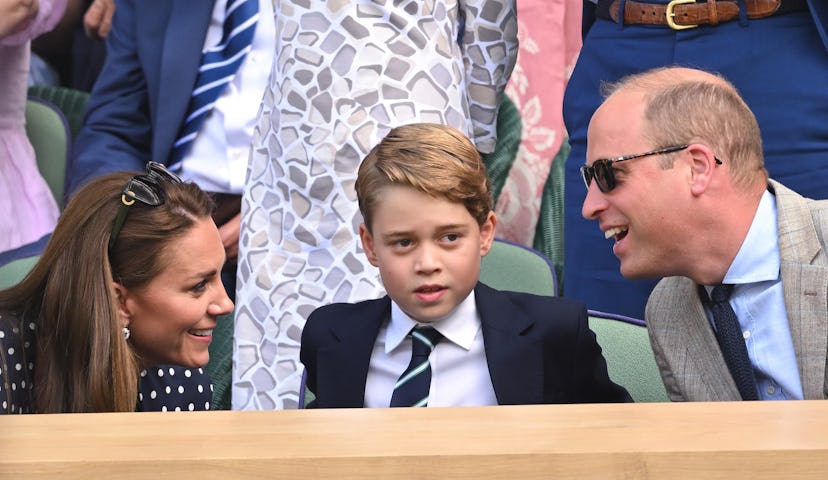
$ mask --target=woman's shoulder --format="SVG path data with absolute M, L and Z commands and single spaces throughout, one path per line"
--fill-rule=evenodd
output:
M 0 414 L 7 413 L 30 413 L 34 411 L 33 386 L 35 347 L 35 324 L 14 313 L 0 310 Z
M 139 395 L 137 411 L 198 411 L 209 410 L 212 400 L 213 387 L 209 374 L 202 368 L 196 368 L 168 365 L 152 366 L 141 372 L 139 390 Z

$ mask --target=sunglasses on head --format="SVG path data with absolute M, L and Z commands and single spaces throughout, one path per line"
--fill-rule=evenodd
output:
M 584 165 L 580 167 L 581 175 L 588 190 L 590 185 L 594 179 L 600 191 L 606 193 L 614 189 L 616 185 L 615 176 L 615 171 L 612 165 L 619 162 L 639 158 L 655 155 L 666 154 L 676 152 L 688 148 L 689 144 L 666 147 L 644 153 L 627 155 L 606 159 L 599 159 L 594 161 L 591 166 Z M 716 159 L 717 163 L 721 164 L 720 160 Z
M 165 192 L 162 186 L 162 182 L 167 182 L 175 184 L 182 183 L 180 177 L 170 171 L 162 164 L 151 161 L 146 164 L 146 173 L 133 176 L 125 185 L 122 191 L 120 206 L 111 231 L 108 248 L 110 252 L 113 248 L 125 221 L 130 207 L 137 201 L 145 205 L 155 207 L 165 203 Z

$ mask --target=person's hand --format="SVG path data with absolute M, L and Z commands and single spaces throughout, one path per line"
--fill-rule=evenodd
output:
M 239 213 L 218 228 L 221 240 L 225 249 L 227 260 L 235 260 L 238 255 L 238 247 L 240 232 L 240 213 Z
M 94 0 L 86 11 L 83 19 L 84 31 L 89 38 L 96 39 L 105 39 L 108 35 L 111 29 L 113 16 L 115 11 L 115 5 L 114 0 Z
M 38 0 L 0 0 L 0 38 L 22 31 L 36 18 L 39 8 Z

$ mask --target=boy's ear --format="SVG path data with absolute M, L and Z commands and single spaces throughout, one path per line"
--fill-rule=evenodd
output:
M 490 211 L 486 219 L 480 228 L 480 239 L 481 243 L 480 248 L 480 256 L 483 257 L 487 255 L 491 249 L 492 243 L 495 237 L 497 218 L 494 212 Z
M 372 236 L 370 232 L 363 222 L 359 227 L 359 234 L 363 247 L 363 249 L 370 264 L 378 268 L 378 260 L 375 251 L 374 241 Z
M 131 315 L 128 303 L 128 297 L 129 299 L 128 291 L 125 287 L 117 282 L 113 282 L 113 286 L 117 302 L 117 310 L 122 322 L 122 326 L 128 327 L 131 319 Z

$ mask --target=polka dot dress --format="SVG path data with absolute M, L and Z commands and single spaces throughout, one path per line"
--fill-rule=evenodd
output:
M 163 365 L 149 368 L 141 372 L 137 411 L 202 411 L 210 409 L 213 389 L 210 377 L 202 368 L 192 368 L 177 366 Z
M 33 349 L 35 334 L 35 324 L 25 322 L 13 315 L 0 311 L 0 414 L 15 413 L 32 413 L 34 409 L 33 384 L 34 353 Z

